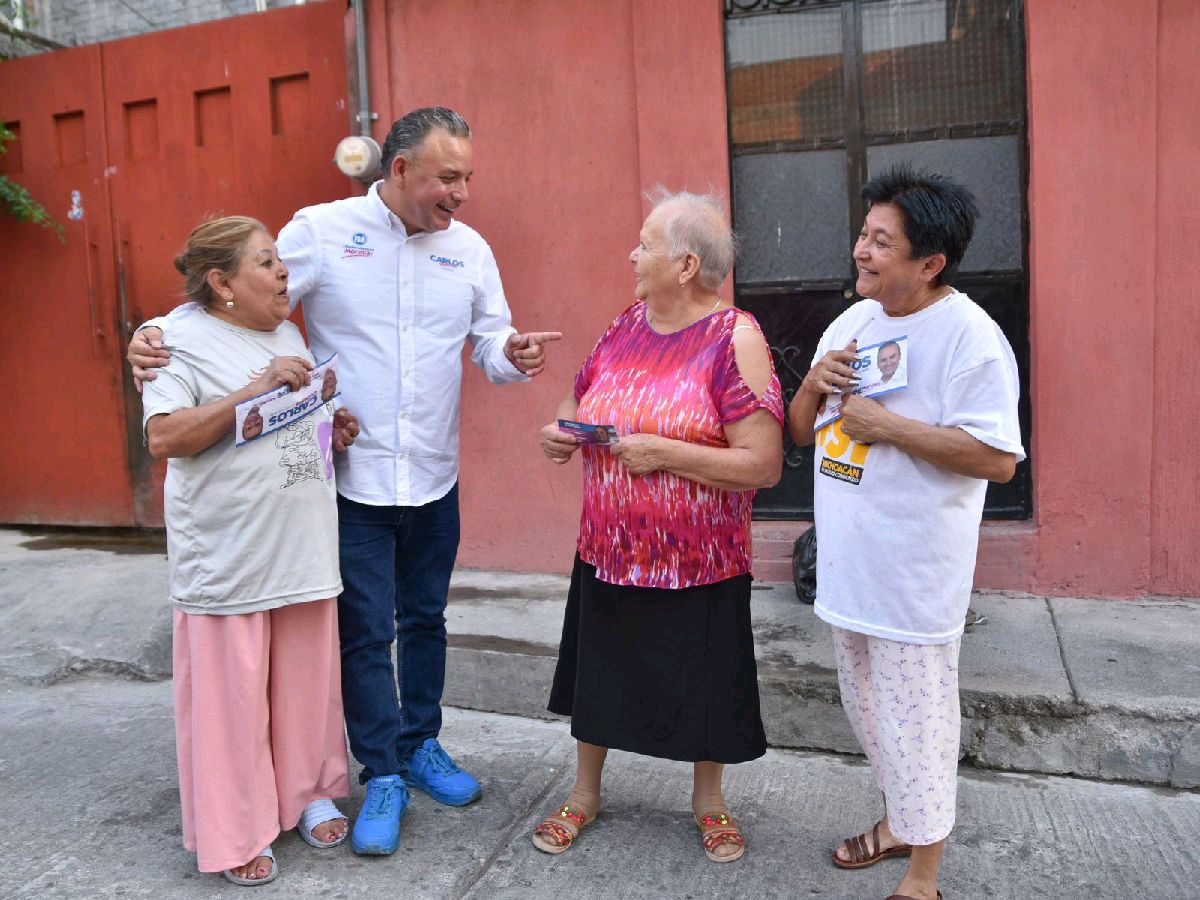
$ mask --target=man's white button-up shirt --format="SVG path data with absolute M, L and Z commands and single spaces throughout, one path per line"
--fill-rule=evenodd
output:
M 301 209 L 278 236 L 278 250 L 289 271 L 289 293 L 293 306 L 301 301 L 310 343 L 318 361 L 338 352 L 340 399 L 358 418 L 362 432 L 345 454 L 337 454 L 337 491 L 346 498 L 369 505 L 418 506 L 443 497 L 458 479 L 462 342 L 471 340 L 473 360 L 494 384 L 527 379 L 502 352 L 507 337 L 515 331 L 492 250 L 477 232 L 456 220 L 444 231 L 408 235 L 402 222 L 382 202 L 377 181 L 366 195 Z

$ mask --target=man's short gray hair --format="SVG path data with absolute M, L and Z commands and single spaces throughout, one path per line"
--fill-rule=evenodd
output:
M 701 261 L 697 279 L 702 286 L 710 290 L 718 289 L 731 272 L 737 249 L 737 239 L 728 223 L 724 202 L 717 194 L 697 194 L 685 191 L 672 192 L 660 185 L 645 194 L 652 205 L 652 211 L 667 204 L 677 205 L 678 209 L 667 221 L 665 231 L 668 254 L 673 260 L 691 252 Z
M 426 107 L 411 111 L 393 124 L 386 138 L 381 151 L 381 164 L 385 177 L 390 173 L 392 163 L 396 156 L 402 155 L 411 160 L 413 152 L 434 129 L 445 129 L 452 137 L 471 138 L 469 125 L 459 113 L 444 107 Z

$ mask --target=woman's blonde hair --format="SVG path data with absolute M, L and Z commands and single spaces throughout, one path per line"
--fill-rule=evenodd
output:
M 228 216 L 209 220 L 199 225 L 189 234 L 184 249 L 174 259 L 175 268 L 185 277 L 184 292 L 188 298 L 204 306 L 209 306 L 215 299 L 207 280 L 208 275 L 214 268 L 220 271 L 228 278 L 232 278 L 239 267 L 247 242 L 256 231 L 268 232 L 266 227 L 256 219 L 243 216 Z

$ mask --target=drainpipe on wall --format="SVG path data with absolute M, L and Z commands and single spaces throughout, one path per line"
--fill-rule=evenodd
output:
M 337 146 L 334 160 L 340 171 L 365 183 L 375 180 L 380 174 L 381 151 L 378 144 L 371 135 L 371 123 L 379 117 L 370 109 L 365 10 L 363 0 L 350 0 L 355 17 L 358 106 L 356 117 L 360 134 L 344 138 Z
M 371 137 L 371 122 L 378 118 L 377 114 L 370 110 L 368 62 L 367 52 L 366 17 L 363 0 L 352 0 L 351 4 L 355 14 L 357 73 L 359 101 L 357 118 L 360 126 L 360 135 Z

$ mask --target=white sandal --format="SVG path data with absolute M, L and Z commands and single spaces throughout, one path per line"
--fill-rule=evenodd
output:
M 258 886 L 272 882 L 278 877 L 279 871 L 271 848 L 267 847 L 253 858 L 264 857 L 271 859 L 271 866 L 268 875 L 262 878 L 246 878 L 234 875 L 232 869 L 223 870 L 224 877 L 234 884 L 242 886 Z
M 310 845 L 319 849 L 326 849 L 336 847 L 345 841 L 349 833 L 348 820 L 346 830 L 333 841 L 325 842 L 318 839 L 311 832 L 319 825 L 333 820 L 347 818 L 330 799 L 320 799 L 310 802 L 305 808 L 297 827 L 298 832 L 304 841 Z

